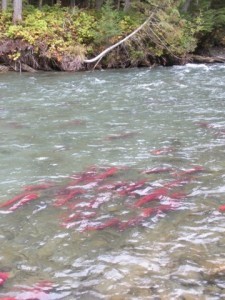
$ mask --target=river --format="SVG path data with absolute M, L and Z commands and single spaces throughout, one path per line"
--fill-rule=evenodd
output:
M 91 300 L 104 299 L 110 300 L 181 299 L 225 299 L 225 213 L 221 207 L 225 202 L 225 66 L 221 64 L 205 65 L 189 65 L 183 66 L 70 73 L 41 72 L 36 74 L 14 73 L 0 74 L 0 161 L 0 271 L 10 277 L 0 287 L 0 297 L 13 297 L 18 300 L 39 299 Z

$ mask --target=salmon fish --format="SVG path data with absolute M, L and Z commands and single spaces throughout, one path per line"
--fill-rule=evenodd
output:
M 4 284 L 7 279 L 8 279 L 10 274 L 7 272 L 0 272 L 0 286 Z
M 166 195 L 168 191 L 168 189 L 164 188 L 160 188 L 156 190 L 155 190 L 151 193 L 138 199 L 134 204 L 135 207 L 139 207 L 143 205 L 148 202 L 155 200 L 159 200 L 161 197 Z

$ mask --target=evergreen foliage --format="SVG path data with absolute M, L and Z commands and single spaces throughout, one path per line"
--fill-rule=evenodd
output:
M 214 46 L 215 44 L 220 45 L 225 45 L 223 36 L 225 35 L 225 2 L 222 0 L 200 0 L 196 1 L 192 0 L 190 8 L 189 13 L 186 17 L 193 22 L 197 22 L 199 25 L 199 31 L 197 36 L 198 40 L 207 41 L 208 46 Z

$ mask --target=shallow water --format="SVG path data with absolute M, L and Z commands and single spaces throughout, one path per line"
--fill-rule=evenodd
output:
M 225 65 L 194 65 L 166 68 L 121 70 L 77 73 L 0 74 L 0 130 L 1 134 L 0 151 L 1 166 L 0 171 L 0 203 L 4 203 L 15 196 L 22 193 L 27 186 L 50 183 L 51 187 L 34 191 L 38 198 L 10 211 L 10 205 L 0 209 L 0 272 L 10 272 L 10 277 L 0 289 L 0 296 L 13 296 L 17 299 L 72 299 L 216 299 L 225 299 L 225 254 L 225 214 L 219 211 L 220 205 L 224 204 L 225 181 Z M 180 183 L 168 189 L 168 193 L 139 207 L 135 205 L 140 197 L 176 181 Z M 130 193 L 121 196 L 121 188 L 109 189 L 110 185 L 120 182 L 124 186 L 146 180 L 144 185 Z M 57 206 L 57 199 L 64 199 L 73 188 L 82 188 L 85 192 Z M 75 213 L 94 213 L 90 218 L 85 215 L 64 225 L 65 218 Z M 75 178 L 91 170 L 95 173 L 86 181 L 74 183 Z M 148 206 L 156 210 L 148 217 L 140 218 Z M 147 174 L 143 172 L 153 168 L 167 168 L 168 172 L 163 171 Z M 104 228 L 98 227 L 113 218 L 120 222 Z M 101 177 L 109 170 L 115 170 L 112 176 Z M 167 210 L 159 210 L 160 205 L 173 205 Z M 171 194 L 176 192 L 184 196 L 172 198 Z M 138 220 L 133 223 L 128 220 Z

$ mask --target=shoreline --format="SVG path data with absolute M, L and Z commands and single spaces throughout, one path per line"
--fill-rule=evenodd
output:
M 71 56 L 65 53 L 59 60 L 57 56 L 49 58 L 38 51 L 34 52 L 33 46 L 21 40 L 5 40 L 0 42 L 0 73 L 12 72 L 25 72 L 34 73 L 39 71 L 60 72 L 74 72 L 95 70 L 120 69 L 127 69 L 135 67 L 151 67 L 162 66 L 185 65 L 189 63 L 202 64 L 225 63 L 225 47 L 213 47 L 192 53 L 190 53 L 182 57 L 166 56 L 154 57 L 147 53 L 143 53 L 143 58 L 138 63 L 134 64 L 130 61 L 129 57 L 125 57 L 123 52 L 117 53 L 116 60 L 113 52 L 104 57 L 99 63 L 86 63 L 84 57 L 75 56 Z

